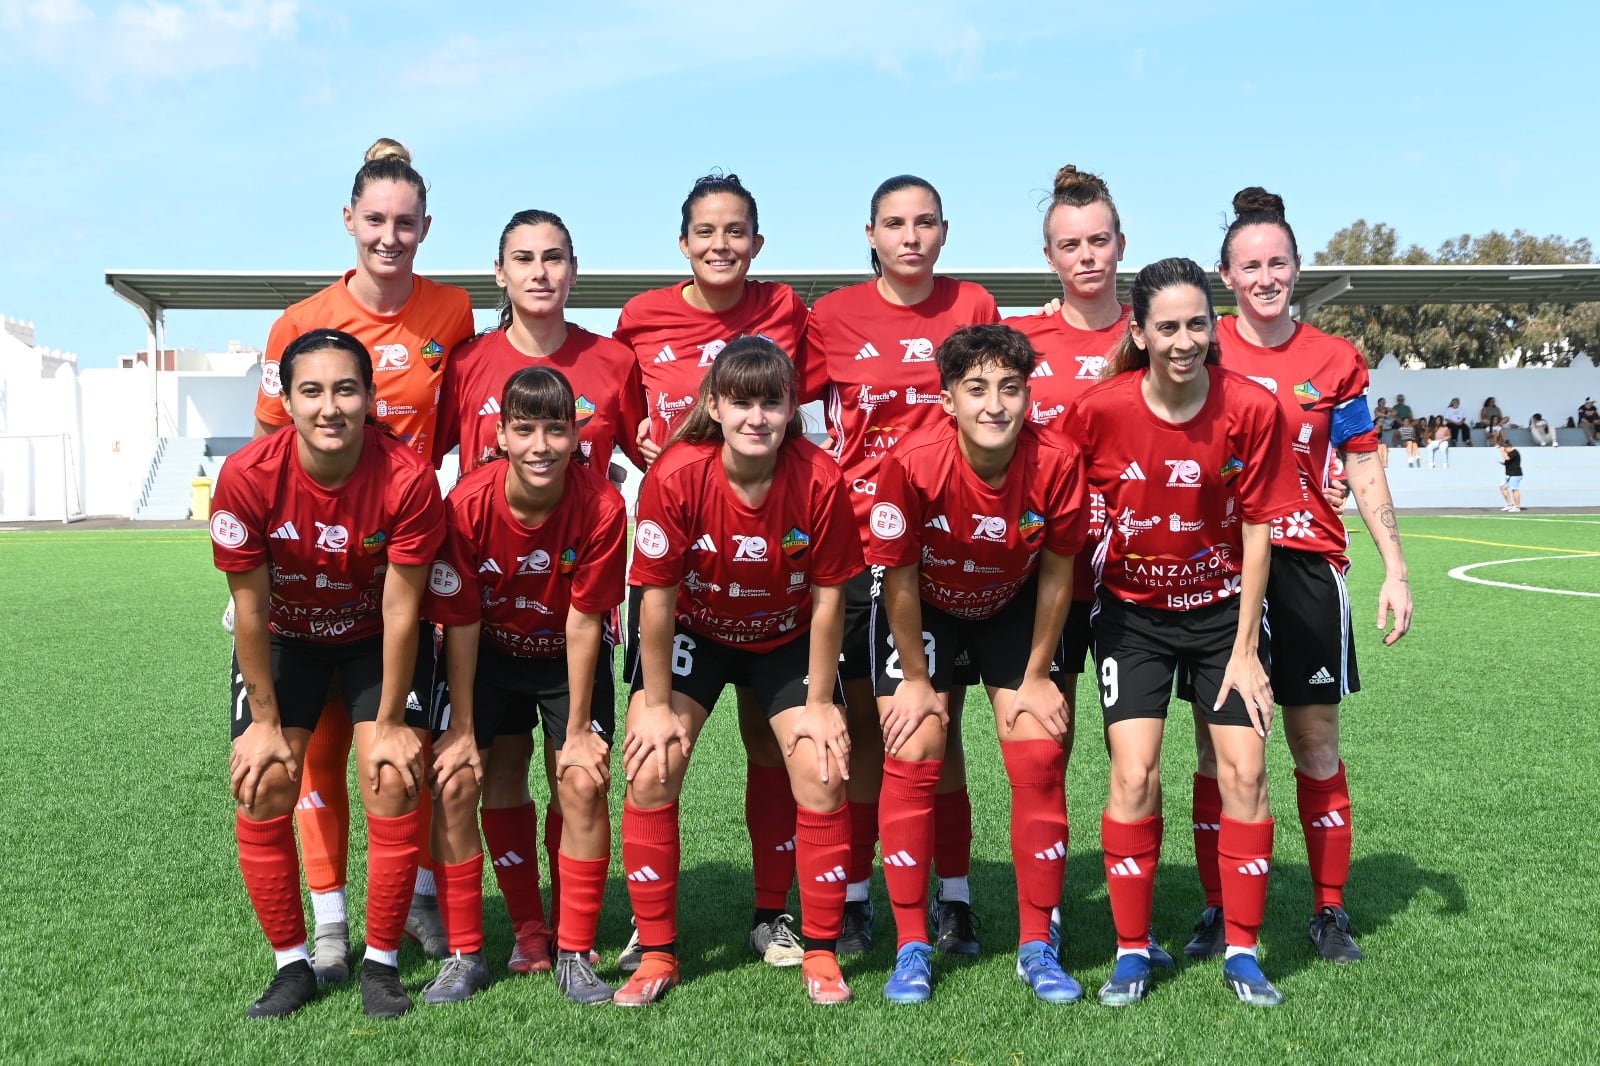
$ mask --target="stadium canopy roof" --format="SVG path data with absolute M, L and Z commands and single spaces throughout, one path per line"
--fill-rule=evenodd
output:
M 1295 293 L 1301 314 L 1331 304 L 1384 305 L 1442 303 L 1554 303 L 1600 302 L 1600 264 L 1557 265 L 1407 266 L 1304 266 Z M 278 310 L 307 297 L 343 275 L 338 271 L 208 271 L 110 270 L 105 281 L 121 297 L 140 309 L 152 326 L 168 310 Z M 572 308 L 620 308 L 631 296 L 687 278 L 685 271 L 626 271 L 584 270 L 567 301 Z M 1004 308 L 1033 308 L 1061 295 L 1059 281 L 1051 271 L 1030 269 L 951 270 L 944 273 L 984 285 Z M 827 292 L 864 280 L 864 270 L 797 270 L 753 273 L 751 278 L 787 282 L 808 304 Z M 495 308 L 501 298 L 491 270 L 425 272 L 431 279 L 467 289 L 476 308 Z M 1122 271 L 1118 278 L 1119 291 L 1125 299 L 1134 271 Z M 1221 280 L 1213 272 L 1212 285 L 1220 303 L 1228 302 Z

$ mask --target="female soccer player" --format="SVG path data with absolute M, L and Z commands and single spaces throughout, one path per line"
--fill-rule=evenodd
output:
M 368 351 L 376 382 L 374 412 L 403 442 L 424 457 L 433 455 L 439 390 L 450 353 L 474 332 L 470 296 L 460 288 L 438 284 L 413 272 L 415 256 L 430 227 L 424 181 L 411 164 L 410 153 L 397 142 L 384 137 L 373 144 L 354 180 L 350 202 L 343 213 L 345 227 L 356 243 L 356 265 L 342 279 L 287 309 L 270 330 L 255 413 L 258 438 L 287 423 L 279 356 L 290 341 L 311 329 L 338 329 L 357 337 Z M 297 819 L 316 922 L 315 965 L 320 981 L 335 982 L 349 978 L 349 940 L 345 896 L 350 809 L 346 780 L 352 738 L 347 717 L 332 699 L 307 752 Z M 429 804 L 423 804 L 424 840 L 416 894 L 406 921 L 407 930 L 431 956 L 444 956 L 446 948 L 428 852 Z
M 725 346 L 742 335 L 766 337 L 788 354 L 800 350 L 808 312 L 801 298 L 786 284 L 748 280 L 750 266 L 763 247 L 756 200 L 735 174 L 714 173 L 698 179 L 681 206 L 679 249 L 690 265 L 691 279 L 634 297 L 623 308 L 614 338 L 632 349 L 642 373 L 649 419 L 638 427 L 641 457 L 652 463 L 680 419 L 696 405 L 700 383 Z M 805 953 L 785 911 L 795 872 L 795 811 L 784 760 L 764 715 L 741 686 L 738 697 L 740 730 L 747 752 L 746 820 L 751 839 L 756 904 L 748 941 L 752 950 L 774 966 L 799 966 Z M 639 585 L 632 584 L 628 606 L 629 644 L 638 633 Z M 625 971 L 635 968 L 640 958 L 636 936 L 619 961 Z
M 993 297 L 980 286 L 933 273 L 949 232 L 939 194 L 928 181 L 908 174 L 884 180 L 871 196 L 866 232 L 874 278 L 820 297 L 809 320 L 801 371 L 803 400 L 826 399 L 833 454 L 843 472 L 864 547 L 880 461 L 898 442 L 919 427 L 946 422 L 935 350 L 961 326 L 994 323 L 1000 319 Z M 871 574 L 863 573 L 847 588 L 845 657 L 841 667 L 851 720 L 853 759 L 849 792 L 852 827 L 852 851 L 841 954 L 861 953 L 871 949 L 873 921 L 869 890 L 878 823 L 883 751 L 870 667 Z M 943 881 L 936 903 L 940 950 L 965 954 L 978 953 L 968 887 L 972 826 L 959 724 L 965 681 L 951 695 L 951 737 L 935 807 L 935 866 Z
M 1068 432 L 1087 442 L 1087 481 L 1106 498 L 1107 528 L 1094 554 L 1098 588 L 1094 640 L 1111 766 L 1110 793 L 1101 824 L 1105 864 L 1119 947 L 1115 969 L 1098 996 L 1104 1005 L 1125 1005 L 1143 998 L 1151 972 L 1149 937 L 1155 870 L 1161 847 L 1159 764 L 1164 720 L 1177 666 L 1189 673 L 1215 750 L 1222 801 L 1220 840 L 1228 947 L 1224 978 L 1246 1004 L 1275 1006 L 1282 998 L 1261 972 L 1254 953 L 1264 909 L 1273 831 L 1265 778 L 1265 743 L 1273 710 L 1262 618 L 1269 563 L 1269 519 L 1300 506 L 1303 495 L 1283 454 L 1284 418 L 1271 396 L 1246 378 L 1215 366 L 1214 317 L 1207 275 L 1189 259 L 1166 259 L 1141 269 L 1132 286 L 1129 334 L 1112 359 L 1110 378 L 1081 396 L 1069 413 Z
M 1392 645 L 1410 629 L 1412 603 L 1396 518 L 1384 468 L 1377 456 L 1377 431 L 1366 403 L 1368 366 L 1353 345 L 1294 320 L 1289 309 L 1301 259 L 1280 198 L 1254 186 L 1234 196 L 1235 217 L 1225 235 L 1219 259 L 1223 281 L 1237 298 L 1239 314 L 1222 319 L 1218 331 L 1222 365 L 1268 385 L 1285 411 L 1289 447 L 1307 498 L 1303 505 L 1273 516 L 1271 580 L 1268 589 L 1274 695 L 1283 706 L 1285 732 L 1295 763 L 1298 806 L 1314 891 L 1310 938 L 1324 958 L 1343 963 L 1361 959 L 1343 904 L 1351 852 L 1351 808 L 1345 769 L 1339 754 L 1339 704 L 1343 696 L 1360 690 L 1346 583 L 1348 537 L 1339 513 L 1323 495 L 1331 464 L 1342 462 L 1349 487 L 1386 569 L 1375 614 L 1379 631 L 1394 622 L 1384 642 Z M 1195 779 L 1194 816 L 1197 864 L 1208 900 L 1186 954 L 1203 958 L 1220 951 L 1224 922 L 1218 866 L 1216 773 L 1205 730 L 1196 730 L 1202 759 Z
M 931 996 L 932 968 L 925 915 L 934 833 L 934 793 L 944 755 L 955 658 L 964 651 L 990 694 L 1011 792 L 1011 835 L 1021 928 L 1017 973 L 1043 1001 L 1065 1003 L 1081 998 L 1082 988 L 1061 969 L 1051 939 L 1052 913 L 1060 900 L 1066 853 L 1065 748 L 1071 721 L 1056 659 L 1072 594 L 1074 557 L 1083 546 L 1086 520 L 1079 451 L 1050 444 L 1027 422 L 1036 354 L 1023 334 L 1002 325 L 981 325 L 956 330 L 937 350 L 942 409 L 954 419 L 902 442 L 879 466 L 877 492 L 870 512 L 868 562 L 885 567 L 873 613 L 874 670 L 885 752 L 881 811 L 886 881 L 898 928 L 898 961 L 883 993 L 892 1002 L 924 1002 Z
M 674 945 L 680 855 L 678 801 L 690 751 L 724 685 L 746 685 L 781 743 L 796 810 L 795 846 L 806 948 L 800 969 L 814 1003 L 840 1003 L 851 997 L 834 955 L 844 900 L 844 863 L 848 861 L 850 822 L 843 800 L 850 742 L 836 684 L 843 620 L 843 584 L 864 567 L 848 501 L 835 464 L 801 435 L 792 361 L 769 339 L 749 337 L 734 341 L 719 355 L 701 386 L 700 402 L 682 421 L 641 487 L 632 574 L 644 586 L 639 640 L 629 654 L 630 701 L 624 754 L 628 781 L 622 823 L 624 869 L 643 953 L 639 967 L 614 1000 L 624 1006 L 642 1006 L 659 1000 L 679 979 Z
M 624 593 L 626 512 L 622 498 L 599 471 L 576 463 L 582 440 L 572 387 L 561 373 L 545 365 L 518 369 L 501 390 L 496 446 L 505 456 L 478 468 L 458 483 L 447 499 L 448 527 L 444 549 L 429 578 L 428 615 L 445 625 L 445 652 L 450 694 L 447 720 L 436 722 L 435 763 L 440 897 L 453 956 L 425 996 L 430 1003 L 465 1000 L 489 981 L 482 957 L 482 852 L 478 842 L 479 762 L 482 770 L 483 829 L 518 940 L 512 971 L 525 973 L 537 953 L 550 967 L 534 855 L 534 806 L 527 786 L 534 725 L 542 720 L 564 827 L 551 869 L 559 869 L 564 896 L 557 934 L 556 984 L 575 1003 L 607 1002 L 615 991 L 594 974 L 590 961 L 609 861 L 609 744 L 614 723 L 613 614 Z
M 361 972 L 362 1005 L 372 1017 L 397 1017 L 412 1006 L 397 975 L 397 955 L 416 870 L 421 831 L 423 714 L 407 712 L 418 646 L 419 608 L 428 567 L 442 538 L 443 512 L 433 471 L 422 458 L 375 426 L 364 424 L 374 403 L 373 369 L 362 342 L 342 331 L 316 330 L 292 341 L 280 352 L 281 400 L 295 428 L 254 441 L 229 459 L 219 478 L 210 526 L 216 566 L 227 573 L 235 608 L 231 777 L 241 869 L 252 903 L 277 959 L 279 973 L 247 1013 L 254 1018 L 290 1015 L 315 996 L 317 986 L 308 951 L 291 812 L 300 793 L 301 768 L 331 682 L 338 679 L 353 727 L 369 837 L 366 957 Z

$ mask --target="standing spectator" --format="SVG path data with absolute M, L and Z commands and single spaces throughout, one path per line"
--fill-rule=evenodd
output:
M 1501 510 L 1512 513 L 1520 513 L 1522 500 L 1520 489 L 1520 483 L 1522 479 L 1521 453 L 1508 443 L 1501 443 L 1500 448 L 1501 462 L 1504 467 L 1505 477 L 1500 491 L 1506 502 Z
M 1536 413 L 1530 417 L 1529 429 L 1535 443 L 1540 446 L 1558 447 L 1559 445 L 1554 427 L 1551 426 L 1541 413 Z
M 1600 431 L 1600 413 L 1592 397 L 1586 397 L 1585 401 L 1579 406 L 1576 417 L 1578 427 L 1582 430 L 1586 439 L 1586 446 L 1595 446 L 1597 435 Z
M 1452 399 L 1443 413 L 1442 418 L 1448 429 L 1450 443 L 1456 443 L 1458 436 L 1464 446 L 1471 446 L 1471 429 L 1464 410 L 1460 407 L 1460 401 L 1458 397 Z

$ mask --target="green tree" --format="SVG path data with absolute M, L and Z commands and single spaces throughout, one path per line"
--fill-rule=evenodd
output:
M 1372 365 L 1391 352 L 1404 363 L 1416 358 L 1428 367 L 1526 365 L 1567 365 L 1578 352 L 1600 353 L 1600 304 L 1505 304 L 1338 305 L 1321 308 L 1314 317 L 1317 327 L 1352 340 Z M 1402 250 L 1397 232 L 1387 224 L 1358 220 L 1331 237 L 1326 248 L 1312 256 L 1316 265 L 1443 265 L 1595 263 L 1589 240 L 1568 241 L 1555 235 L 1542 238 L 1518 229 L 1507 235 L 1496 230 L 1478 237 L 1465 235 L 1445 241 L 1434 254 L 1413 243 Z

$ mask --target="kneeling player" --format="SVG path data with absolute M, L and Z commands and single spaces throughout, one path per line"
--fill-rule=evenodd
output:
M 1095 442 L 1085 466 L 1089 488 L 1105 495 L 1107 528 L 1094 554 L 1099 589 L 1093 628 L 1110 761 L 1110 793 L 1101 824 L 1104 859 L 1119 948 L 1113 974 L 1098 995 L 1103 1005 L 1133 1004 L 1144 996 L 1153 967 L 1148 941 L 1155 872 L 1163 835 L 1159 770 L 1164 721 L 1178 666 L 1191 675 L 1217 757 L 1222 799 L 1220 847 L 1227 930 L 1225 980 L 1243 1002 L 1261 1007 L 1282 1003 L 1256 961 L 1257 938 L 1265 907 L 1273 828 L 1266 788 L 1265 745 L 1273 708 L 1262 622 L 1269 561 L 1269 519 L 1301 501 L 1295 469 L 1283 453 L 1284 420 L 1276 400 L 1255 382 L 1216 366 L 1215 320 L 1206 273 L 1188 259 L 1167 259 L 1143 268 L 1132 286 L 1129 334 L 1112 358 L 1111 377 L 1080 397 L 1066 416 L 1075 439 Z
M 575 1003 L 609 1002 L 614 990 L 594 974 L 590 961 L 609 861 L 609 741 L 613 725 L 613 611 L 623 598 L 626 516 L 623 499 L 598 471 L 570 463 L 579 443 L 572 389 L 560 372 L 538 366 L 517 371 L 504 386 L 498 444 L 505 455 L 465 476 L 449 495 L 446 546 L 429 577 L 429 615 L 444 623 L 450 699 L 441 701 L 435 741 L 435 852 L 440 862 L 439 893 L 452 955 L 426 993 L 428 1003 L 448 1003 L 468 998 L 489 981 L 482 955 L 482 855 L 477 831 L 481 785 L 483 829 L 517 937 L 512 972 L 550 969 L 548 937 L 539 900 L 533 804 L 528 788 L 534 726 L 542 720 L 548 746 L 556 751 L 556 798 L 565 821 L 557 861 L 564 900 L 556 935 L 557 986 Z
M 1030 376 L 1037 356 L 1025 336 L 1007 326 L 981 325 L 955 331 L 937 350 L 943 409 L 955 419 L 906 440 L 883 461 L 870 520 L 869 562 L 886 567 L 873 618 L 874 671 L 885 749 L 880 828 L 887 886 L 898 929 L 898 961 L 883 993 L 893 1003 L 923 1002 L 931 996 L 931 949 L 924 917 L 932 846 L 934 792 L 947 746 L 948 701 L 958 654 L 966 651 L 992 702 L 1012 797 L 1012 836 L 1021 929 L 1017 972 L 1043 1001 L 1073 1002 L 1082 990 L 1060 967 L 1051 940 L 1052 914 L 1061 896 L 1068 833 L 1064 779 L 1070 710 L 1057 683 L 1057 652 L 1071 597 L 1073 558 L 1083 545 L 1085 520 L 1080 458 L 1075 450 L 1045 443 L 1027 422 Z
M 843 628 L 843 584 L 864 568 L 850 507 L 837 467 L 801 434 L 793 364 L 783 350 L 763 338 L 743 337 L 724 348 L 701 385 L 697 406 L 687 415 L 640 487 L 633 568 L 643 590 L 638 650 L 629 652 L 630 699 L 624 748 L 628 782 L 622 824 L 624 867 L 642 951 L 641 963 L 614 1002 L 637 1007 L 655 1002 L 680 981 L 675 949 L 680 850 L 678 803 L 690 750 L 726 685 L 748 686 L 782 744 L 796 812 L 796 855 L 806 950 L 800 967 L 812 1002 L 837 1003 L 850 998 L 835 956 L 843 909 L 851 831 L 843 795 L 850 744 L 836 676 Z

